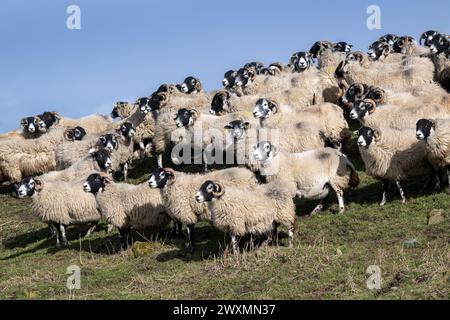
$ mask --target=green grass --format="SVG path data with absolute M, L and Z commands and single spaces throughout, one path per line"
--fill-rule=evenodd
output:
M 336 198 L 331 195 L 324 213 L 311 217 L 306 215 L 316 203 L 298 201 L 298 228 L 294 248 L 286 247 L 286 233 L 281 233 L 282 240 L 279 247 L 264 246 L 235 255 L 230 254 L 226 246 L 230 239 L 207 223 L 199 224 L 196 228 L 197 249 L 193 255 L 185 251 L 183 239 L 173 240 L 166 237 L 170 230 L 147 230 L 141 235 L 134 233 L 134 239 L 140 241 L 157 239 L 149 248 L 147 255 L 135 257 L 132 250 L 118 254 L 118 233 L 107 234 L 105 224 L 87 240 L 79 237 L 87 230 L 87 226 L 72 226 L 68 228 L 69 248 L 58 250 L 47 226 L 37 220 L 32 214 L 29 200 L 19 200 L 12 197 L 4 185 L 0 191 L 0 299 L 67 299 L 69 294 L 66 288 L 66 267 L 74 264 L 82 267 L 81 289 L 74 294 L 76 299 L 449 299 L 450 249 L 450 196 L 446 194 L 417 193 L 424 179 L 407 183 L 404 188 L 409 201 L 402 205 L 395 189 L 391 190 L 389 201 L 384 207 L 380 207 L 381 187 L 378 182 L 365 175 L 354 147 L 350 156 L 360 171 L 361 183 L 357 189 L 346 191 L 347 210 L 343 215 L 337 214 Z M 369 290 L 366 286 L 366 268 L 371 265 L 378 265 L 382 272 L 382 290 Z M 133 183 L 144 181 L 155 164 L 152 159 L 139 165 L 129 174 Z M 447 217 L 442 223 L 427 225 L 427 214 L 434 209 L 442 209 Z M 409 249 L 404 246 L 404 242 L 416 238 L 420 245 Z

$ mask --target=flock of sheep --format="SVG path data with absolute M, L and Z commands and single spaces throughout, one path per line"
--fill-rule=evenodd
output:
M 385 35 L 371 45 L 367 54 L 359 51 L 352 52 L 352 46 L 344 42 L 319 41 L 307 52 L 294 52 L 288 64 L 276 62 L 266 66 L 258 62 L 251 62 L 239 69 L 226 72 L 222 90 L 205 92 L 200 81 L 192 76 L 179 85 L 163 84 L 150 96 L 137 99 L 135 103 L 117 102 L 110 116 L 94 115 L 79 119 L 68 119 L 55 112 L 48 112 L 21 120 L 22 132 L 11 132 L 0 136 L 0 182 L 13 183 L 18 198 L 31 197 L 33 213 L 50 226 L 58 247 L 68 245 L 64 229 L 71 224 L 90 223 L 89 235 L 101 219 L 119 230 L 122 250 L 132 243 L 130 230 L 165 226 L 173 220 L 173 234 L 181 234 L 183 224 L 187 226 L 187 249 L 194 250 L 194 227 L 200 220 L 209 220 L 217 228 L 230 234 L 233 251 L 238 249 L 239 238 L 249 234 L 265 237 L 269 242 L 277 243 L 277 227 L 281 225 L 288 230 L 290 246 L 293 241 L 296 225 L 295 197 L 320 200 L 312 213 L 322 210 L 322 200 L 332 191 L 337 195 L 340 213 L 345 210 L 344 191 L 359 184 L 356 169 L 346 155 L 352 134 L 348 124 L 352 119 L 360 122 L 357 142 L 367 173 L 383 183 L 382 205 L 386 203 L 388 182 L 395 182 L 404 203 L 405 199 L 401 183 L 408 178 L 426 174 L 440 191 L 450 171 L 450 37 L 432 30 L 422 34 L 418 45 L 410 36 Z M 202 167 L 201 173 L 180 172 L 163 166 L 163 156 L 179 145 L 191 146 L 198 127 L 202 132 L 198 142 Z M 122 171 L 126 182 L 129 166 L 152 156 L 157 157 L 158 166 L 150 175 L 149 181 L 138 185 L 117 182 L 111 177 L 113 172 Z M 208 171 L 211 155 L 232 153 L 232 165 L 220 170 Z

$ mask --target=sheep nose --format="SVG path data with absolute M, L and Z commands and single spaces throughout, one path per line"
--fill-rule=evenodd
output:
M 229 83 L 227 79 L 223 79 L 222 82 L 223 86 L 227 86 Z

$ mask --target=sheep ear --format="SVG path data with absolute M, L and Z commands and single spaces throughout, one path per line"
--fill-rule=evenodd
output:
M 273 156 L 274 157 L 278 155 L 279 151 L 279 150 L 276 146 L 272 146 L 271 151 L 271 152 Z
M 277 113 L 278 109 L 278 106 L 276 102 L 274 101 L 268 101 L 270 102 L 270 106 L 269 104 L 271 110 L 274 114 Z
M 375 110 L 376 106 L 376 102 L 372 100 L 371 100 L 369 104 L 370 104 L 370 107 L 368 108 L 369 114 L 372 114 Z
M 436 121 L 432 119 L 429 119 L 429 120 L 431 123 L 431 127 L 434 129 L 436 129 Z
M 231 130 L 232 128 L 233 127 L 229 124 L 228 124 L 224 126 L 224 130 L 225 129 Z
M 57 112 L 51 112 L 51 114 L 54 118 L 56 123 L 58 123 L 61 119 L 62 118 L 60 114 Z
M 248 129 L 252 126 L 251 125 L 250 123 L 246 121 L 246 122 L 243 123 L 244 127 L 244 129 Z
M 387 45 L 384 45 L 383 50 L 383 54 L 386 58 L 387 55 L 389 55 L 390 51 L 390 46 L 386 44 Z
M 26 118 L 22 118 L 20 122 L 21 127 L 24 127 L 22 128 L 26 127 L 27 123 L 27 119 Z
M 96 157 L 97 155 L 97 151 L 99 151 L 95 148 L 91 148 L 88 152 L 91 157 Z

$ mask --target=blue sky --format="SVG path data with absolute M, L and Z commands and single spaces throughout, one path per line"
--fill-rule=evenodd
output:
M 0 53 L 0 132 L 15 129 L 23 116 L 36 114 L 46 110 L 58 111 L 65 116 L 78 117 L 94 113 L 109 113 L 116 100 L 134 100 L 138 97 L 148 95 L 164 82 L 179 82 L 189 75 L 199 76 L 207 90 L 219 88 L 224 72 L 252 60 L 267 62 L 287 61 L 293 52 L 308 49 L 317 40 L 347 41 L 364 50 L 376 38 L 385 33 L 408 34 L 417 38 L 422 32 L 433 28 L 450 34 L 450 0 L 418 1 L 320 1 L 261 1 L 254 0 L 240 1 L 192 0 L 188 1 L 98 0 L 43 0 L 39 1 L 3 0 L 0 4 L 0 39 L 2 46 Z M 366 28 L 367 7 L 372 4 L 380 5 L 382 30 L 370 30 Z M 66 29 L 67 7 L 76 3 L 81 9 L 81 30 Z

